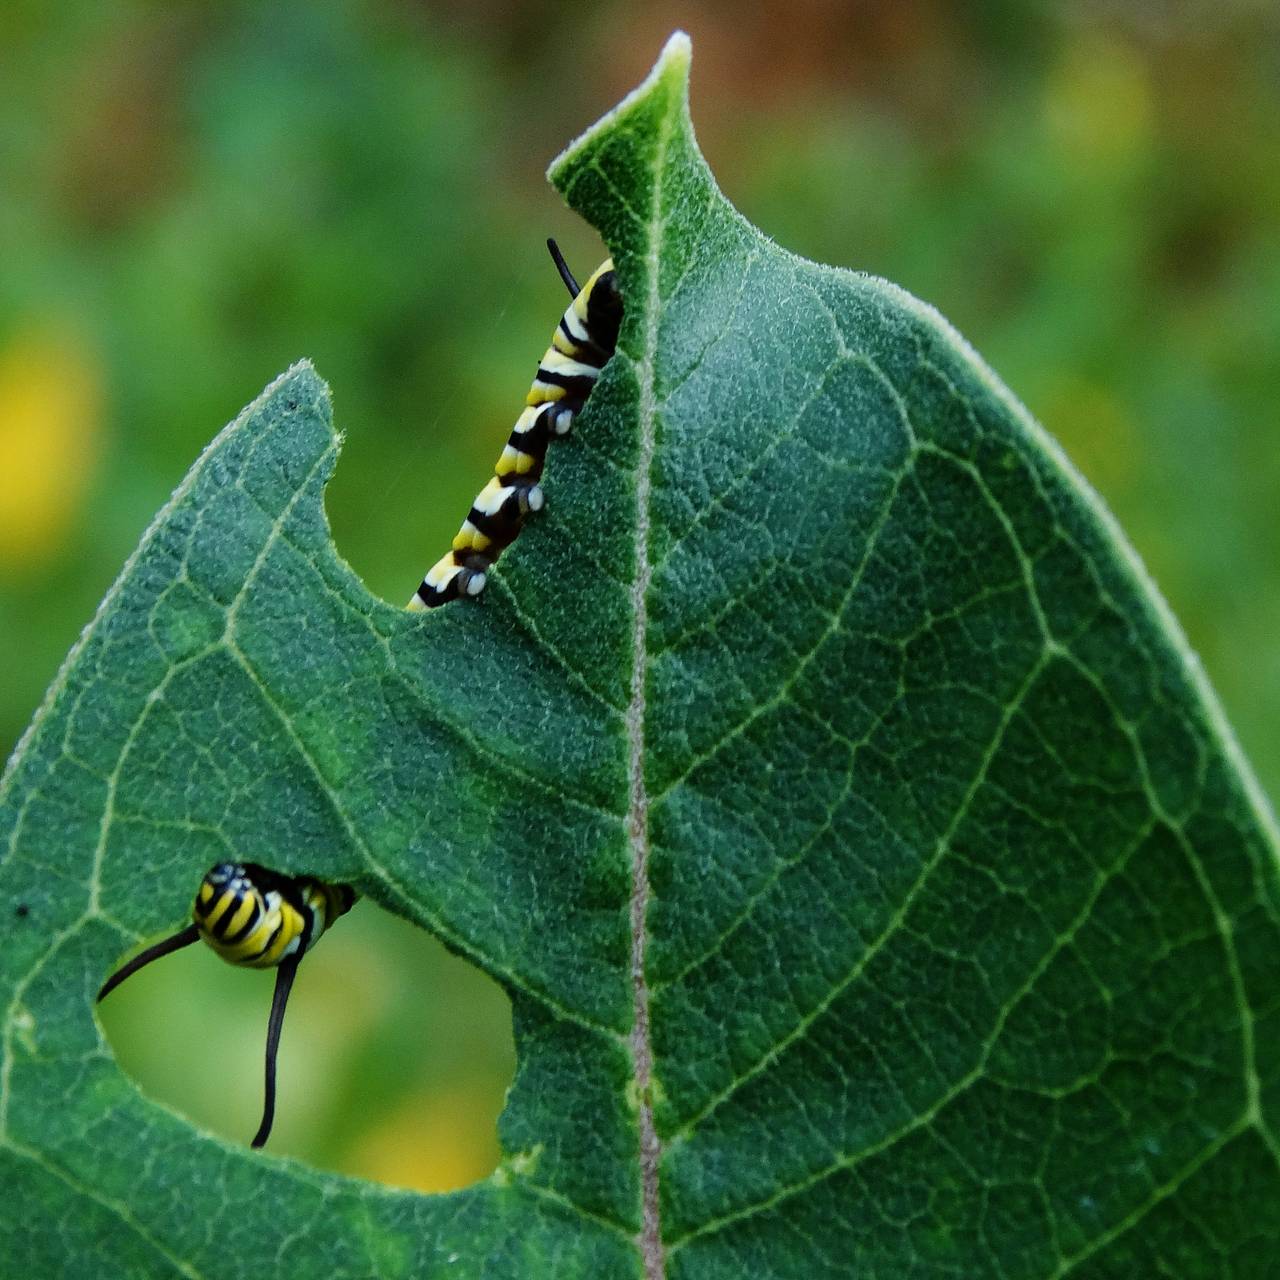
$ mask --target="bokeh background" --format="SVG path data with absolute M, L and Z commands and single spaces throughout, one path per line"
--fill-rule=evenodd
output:
M 1280 117 L 1280 11 L 1272 0 L 1096 0 L 1092 3 L 790 0 L 789 4 L 515 4 L 505 0 L 219 3 L 9 0 L 0 9 L 0 751 L 11 749 L 53 673 L 149 520 L 212 434 L 294 358 L 308 354 L 331 384 L 347 443 L 327 504 L 338 546 L 373 591 L 400 602 L 446 543 L 507 430 L 564 300 L 541 241 L 554 233 L 582 274 L 602 250 L 542 181 L 545 162 L 643 76 L 674 26 L 694 36 L 694 112 L 702 144 L 729 198 L 781 243 L 808 256 L 885 275 L 939 306 L 989 359 L 1111 504 L 1183 623 L 1270 795 L 1280 794 Z M 275 1150 L 401 1185 L 443 1189 L 480 1178 L 497 1159 L 494 1125 L 513 1066 L 508 1004 L 497 986 L 417 931 L 365 903 L 307 960 L 286 1026 Z M 152 967 L 114 996 L 103 1017 L 121 1060 L 149 1094 L 239 1142 L 255 1129 L 270 976 L 230 970 L 199 948 Z

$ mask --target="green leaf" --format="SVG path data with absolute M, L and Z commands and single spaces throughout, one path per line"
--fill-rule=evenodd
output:
M 504 558 L 484 598 L 416 617 L 371 598 L 333 549 L 321 505 L 337 451 L 325 388 L 306 365 L 292 369 L 217 438 L 160 514 L 73 652 L 10 764 L 0 795 L 3 1052 L 0 1093 L 0 1257 L 12 1275 L 241 1277 L 251 1275 L 561 1277 L 1260 1276 L 1276 1269 L 1280 1198 L 1277 842 L 1273 825 L 1193 657 L 1109 516 L 1044 434 L 944 320 L 890 284 L 794 259 L 744 222 L 720 195 L 694 143 L 685 105 L 689 42 L 674 36 L 648 81 L 555 162 L 550 177 L 615 254 L 628 309 L 618 354 L 547 470 L 548 507 Z M 95 989 L 128 948 L 181 922 L 201 871 L 228 853 L 353 882 L 491 972 L 512 993 L 520 1066 L 500 1127 L 506 1158 L 495 1177 L 465 1192 L 429 1198 L 333 1177 L 211 1138 L 142 1098 L 117 1069 L 92 1013 Z

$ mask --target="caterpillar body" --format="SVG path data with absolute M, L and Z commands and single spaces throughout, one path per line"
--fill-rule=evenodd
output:
M 275 967 L 293 955 L 300 959 L 354 902 L 355 894 L 349 885 L 329 883 L 307 876 L 289 877 L 254 863 L 224 864 L 213 867 L 202 880 L 193 905 L 193 920 L 203 940 L 228 963 L 255 968 Z
M 461 596 L 476 596 L 484 589 L 490 567 L 519 533 L 528 512 L 541 510 L 545 500 L 540 484 L 547 448 L 554 437 L 567 435 L 608 359 L 614 354 L 623 310 L 612 259 L 603 262 L 582 287 L 578 285 L 553 239 L 547 245 L 572 298 L 541 361 L 521 413 L 496 464 L 494 475 L 478 494 L 449 551 L 427 573 L 407 607 L 412 611 L 437 607 Z
M 340 915 L 349 910 L 358 896 L 350 885 L 323 881 L 309 876 L 288 876 L 252 862 L 216 864 L 204 875 L 194 899 L 190 925 L 140 953 L 114 973 L 99 990 L 99 1002 L 135 972 L 157 959 L 202 940 L 228 963 L 253 968 L 277 968 L 277 974 L 267 1035 L 263 1117 L 251 1146 L 264 1146 L 274 1120 L 276 1061 L 285 1008 L 299 962 Z

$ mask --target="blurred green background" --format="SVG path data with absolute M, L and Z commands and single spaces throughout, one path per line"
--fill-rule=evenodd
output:
M 327 504 L 338 546 L 373 591 L 399 603 L 440 552 L 490 467 L 564 301 L 541 240 L 554 233 L 581 274 L 602 250 L 542 181 L 548 159 L 644 75 L 670 30 L 683 25 L 695 38 L 694 112 L 703 146 L 728 196 L 756 223 L 796 252 L 887 276 L 941 307 L 1043 421 L 1112 506 L 1188 631 L 1268 791 L 1280 795 L 1280 538 L 1280 23 L 1272 0 L 1107 0 L 1078 4 L 794 1 L 785 5 L 466 3 L 10 3 L 0 7 L 0 740 L 7 755 L 62 658 L 154 513 L 211 435 L 290 361 L 307 354 L 331 383 L 346 447 Z M 403 1185 L 443 1189 L 482 1177 L 497 1157 L 494 1124 L 513 1065 L 508 1005 L 495 985 L 410 927 L 363 903 L 307 961 L 286 1027 L 275 1151 Z M 228 969 L 199 948 L 156 965 L 113 996 L 104 1019 L 121 1059 L 149 1094 L 240 1142 L 255 1129 L 270 976 Z

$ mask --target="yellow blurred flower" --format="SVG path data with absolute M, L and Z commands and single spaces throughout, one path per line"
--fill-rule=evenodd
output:
M 17 331 L 0 351 L 0 570 L 36 569 L 55 557 L 63 547 L 99 457 L 103 424 L 101 375 L 98 364 L 85 344 L 66 332 L 34 327 Z
M 1148 69 L 1142 59 L 1122 41 L 1089 32 L 1068 43 L 1044 90 L 1047 128 L 1064 152 L 1080 165 L 1123 163 L 1148 147 L 1152 128 L 1152 94 Z
M 434 1089 L 411 1096 L 361 1139 L 342 1165 L 345 1172 L 391 1185 L 429 1192 L 441 1192 L 469 1186 L 493 1172 L 499 1157 L 493 1089 L 479 1086 L 475 1089 Z

